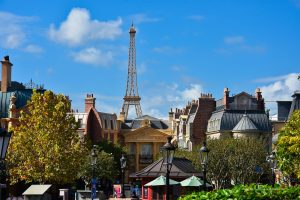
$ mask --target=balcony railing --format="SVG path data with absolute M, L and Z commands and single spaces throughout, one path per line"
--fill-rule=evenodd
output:
M 139 155 L 139 163 L 144 164 L 149 164 L 153 162 L 153 155 L 152 154 L 150 155 Z

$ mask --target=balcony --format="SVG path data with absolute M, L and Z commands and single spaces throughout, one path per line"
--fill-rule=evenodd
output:
M 152 154 L 150 155 L 141 155 L 140 153 L 139 158 L 139 163 L 142 164 L 151 164 L 153 161 L 153 155 Z

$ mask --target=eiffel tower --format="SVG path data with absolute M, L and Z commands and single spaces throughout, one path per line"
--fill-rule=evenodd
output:
M 125 115 L 125 120 L 126 118 L 127 120 L 129 107 L 132 105 L 135 106 L 136 113 L 137 117 L 141 117 L 142 115 L 142 111 L 140 103 L 141 98 L 140 97 L 138 93 L 137 77 L 136 64 L 136 56 L 135 39 L 135 35 L 136 31 L 132 23 L 131 27 L 129 31 L 130 37 L 129 49 L 128 68 L 127 85 L 126 89 L 126 93 L 124 97 L 124 102 L 122 107 L 122 111 Z

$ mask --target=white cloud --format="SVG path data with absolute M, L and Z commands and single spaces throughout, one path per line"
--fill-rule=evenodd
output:
M 190 84 L 190 87 L 180 92 L 183 100 L 187 100 L 186 101 L 199 98 L 200 95 L 203 90 L 202 86 L 198 84 Z
M 22 16 L 15 15 L 11 13 L 5 12 L 0 12 L 0 28 L 1 26 L 0 33 L 0 46 L 4 48 L 14 49 L 19 47 L 25 42 L 26 38 L 26 33 L 24 27 L 26 24 L 34 20 L 36 18 L 32 17 Z
M 161 21 L 161 18 L 149 17 L 148 15 L 141 13 L 133 15 L 130 17 L 134 24 L 146 23 L 151 22 L 156 22 Z
M 268 77 L 266 77 L 254 80 L 253 82 L 262 83 L 266 83 L 279 81 L 286 80 L 284 79 L 288 78 L 289 75 L 281 75 L 283 76 Z
M 160 84 L 155 87 L 160 88 L 164 88 L 163 90 L 159 89 L 155 91 L 150 91 L 151 95 L 146 95 L 142 97 L 142 104 L 143 114 L 147 114 L 152 115 L 155 117 L 162 118 L 166 118 L 169 108 L 173 107 L 182 108 L 187 104 L 187 102 L 200 97 L 201 92 L 203 92 L 203 87 L 199 84 L 190 84 L 187 88 L 181 89 L 179 89 L 179 86 L 175 83 L 173 83 L 168 85 L 164 84 Z
M 299 90 L 300 88 L 300 81 L 297 79 L 298 75 L 297 73 L 292 73 L 282 76 L 278 77 L 274 77 L 275 82 L 260 87 L 262 92 L 262 94 L 266 102 L 266 106 L 270 109 L 271 109 L 271 114 L 273 114 L 277 112 L 277 105 L 273 102 L 280 100 L 292 100 L 291 96 L 294 92 L 295 90 Z
M 204 16 L 200 15 L 191 15 L 186 18 L 188 19 L 198 21 L 202 21 L 204 18 Z
M 49 31 L 49 37 L 53 40 L 65 44 L 72 46 L 83 44 L 88 41 L 109 39 L 112 40 L 121 35 L 122 31 L 120 27 L 122 23 L 122 19 L 118 18 L 117 20 L 105 21 L 100 21 L 91 19 L 90 14 L 88 10 L 83 8 L 73 8 L 70 12 L 66 20 L 61 23 L 58 29 L 56 29 L 54 24 L 51 24 Z
M 229 37 L 225 37 L 224 39 L 224 43 L 227 44 L 232 45 L 239 44 L 243 44 L 244 42 L 244 37 L 242 36 L 231 36 Z
M 93 47 L 89 48 L 87 48 L 77 52 L 71 54 L 74 60 L 77 62 L 88 64 L 90 64 L 100 66 L 107 66 L 112 62 L 113 56 L 112 52 L 111 51 L 103 52 L 100 50 Z
M 43 51 L 43 50 L 40 46 L 31 44 L 29 45 L 27 45 L 24 49 L 24 51 L 31 53 L 42 53 Z

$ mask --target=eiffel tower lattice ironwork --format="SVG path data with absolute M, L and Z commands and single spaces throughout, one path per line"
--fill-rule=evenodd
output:
M 131 105 L 136 107 L 135 108 L 137 117 L 141 117 L 142 115 L 142 111 L 140 103 L 141 98 L 140 97 L 138 93 L 137 75 L 136 64 L 136 56 L 135 39 L 135 35 L 136 31 L 132 23 L 131 27 L 129 31 L 130 37 L 129 49 L 128 68 L 127 85 L 126 89 L 126 93 L 124 97 L 124 102 L 122 107 L 122 111 L 125 115 L 125 119 L 127 119 L 128 115 L 129 108 Z

